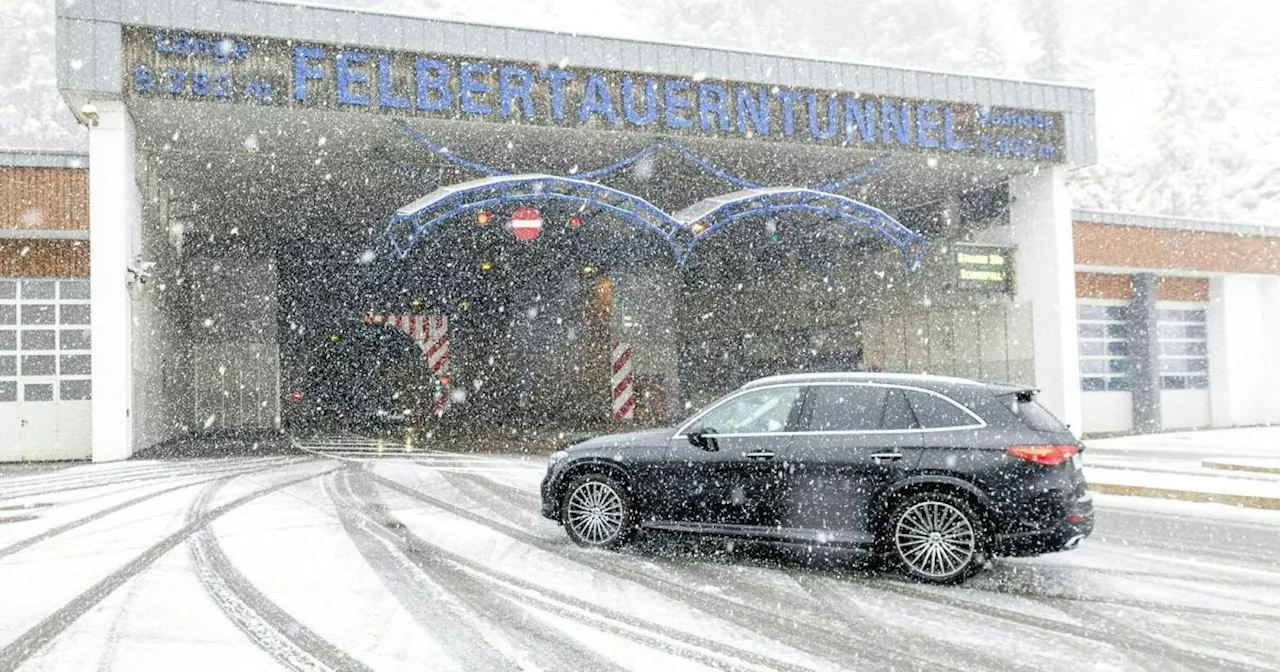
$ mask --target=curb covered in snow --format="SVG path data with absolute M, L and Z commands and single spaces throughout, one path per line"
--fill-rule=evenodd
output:
M 1203 460 L 1201 464 L 1204 468 L 1224 470 L 1229 470 L 1271 474 L 1280 474 L 1280 460 L 1250 460 L 1241 459 L 1237 460 Z
M 1107 494 L 1156 498 L 1195 502 L 1215 503 L 1241 507 L 1280 510 L 1280 497 L 1268 497 L 1184 490 L 1156 487 L 1090 482 L 1089 487 L 1096 492 Z

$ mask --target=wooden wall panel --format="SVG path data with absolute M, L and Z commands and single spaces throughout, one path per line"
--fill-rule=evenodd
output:
M 87 241 L 2 239 L 0 243 L 0 277 L 89 277 L 89 247 Z
M 58 168 L 11 167 L 0 166 L 0 229 L 31 229 L 84 230 L 88 228 L 88 169 Z
M 1111 274 L 1087 272 L 1076 272 L 1076 296 L 1080 298 L 1129 300 L 1131 296 L 1131 277 L 1126 274 Z
M 1113 274 L 1090 272 L 1076 272 L 1076 294 L 1078 298 L 1129 300 L 1132 295 L 1131 276 L 1127 274 Z M 1157 299 L 1165 301 L 1209 302 L 1209 279 L 1199 277 L 1157 276 L 1156 281 Z
M 1157 299 L 1166 301 L 1209 302 L 1209 278 L 1161 276 L 1157 278 L 1156 291 Z
M 1220 233 L 1122 226 L 1077 221 L 1073 228 L 1075 263 L 1081 265 L 1126 267 L 1159 270 L 1180 270 L 1227 273 L 1280 274 L 1280 237 L 1249 236 Z

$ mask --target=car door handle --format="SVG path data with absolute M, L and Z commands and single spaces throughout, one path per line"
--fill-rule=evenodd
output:
M 884 452 L 880 453 L 875 453 L 870 456 L 872 460 L 876 462 L 891 461 L 899 460 L 903 458 L 904 454 L 897 452 Z
M 742 454 L 747 459 L 765 460 L 771 459 L 775 457 L 775 453 L 768 451 L 755 451 L 751 452 L 746 452 Z

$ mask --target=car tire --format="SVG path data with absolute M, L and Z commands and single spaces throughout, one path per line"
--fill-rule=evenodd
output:
M 605 473 L 591 472 L 574 477 L 565 489 L 561 502 L 561 520 L 570 538 L 581 547 L 615 549 L 626 543 L 634 531 L 634 512 L 631 499 L 625 487 L 616 479 Z
M 904 576 L 915 581 L 938 584 L 957 584 L 971 577 L 986 565 L 988 544 L 981 518 L 964 498 L 940 492 L 924 492 L 906 498 L 894 506 L 886 522 L 883 537 L 886 559 Z

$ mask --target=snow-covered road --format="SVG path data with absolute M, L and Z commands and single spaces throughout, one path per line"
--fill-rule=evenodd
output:
M 0 478 L 0 670 L 247 670 L 287 668 L 301 670 L 882 670 L 1280 670 L 1275 648 L 1280 616 L 1280 514 L 1099 496 L 1098 532 L 1075 551 L 1032 559 L 1003 560 L 961 588 L 932 588 L 834 563 L 818 568 L 750 550 L 724 551 L 723 544 L 652 538 L 621 554 L 575 548 L 557 526 L 538 515 L 538 486 L 544 462 L 536 458 L 441 454 L 348 460 L 296 457 L 91 465 Z

